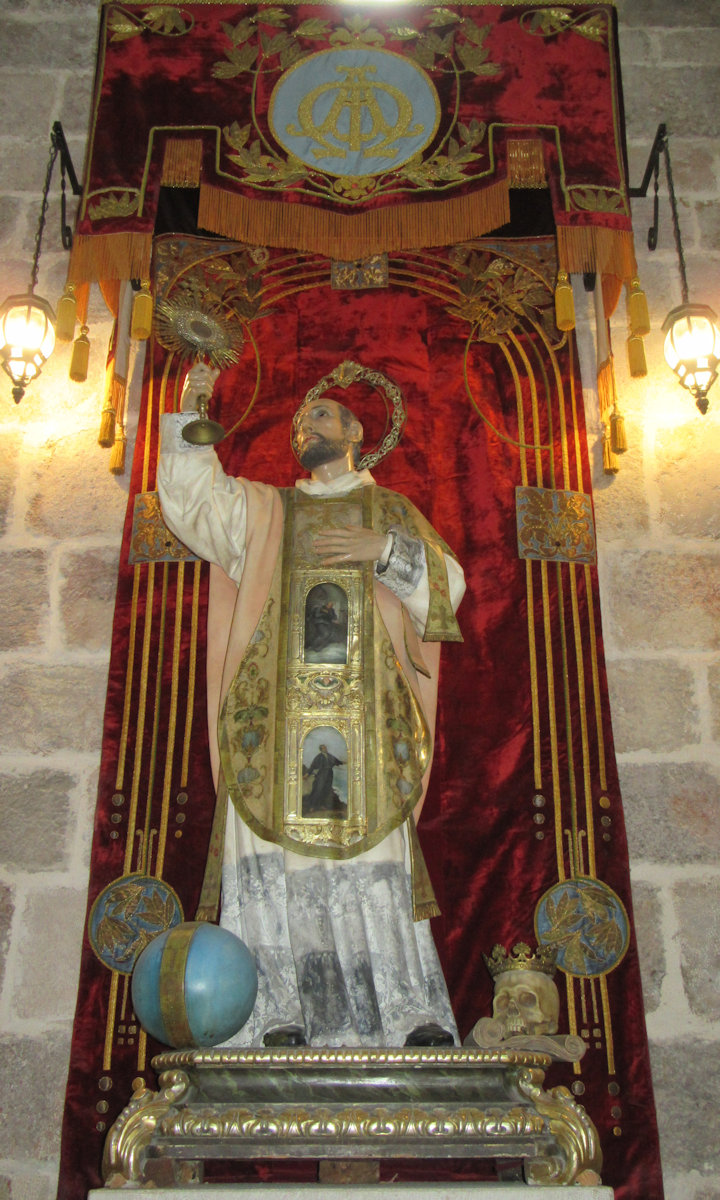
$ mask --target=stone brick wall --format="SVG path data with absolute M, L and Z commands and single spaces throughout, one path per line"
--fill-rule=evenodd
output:
M 720 1065 L 720 823 L 715 824 L 720 786 L 720 384 L 711 393 L 711 412 L 703 420 L 663 366 L 660 324 L 680 295 L 664 181 L 660 241 L 654 256 L 643 248 L 652 200 L 634 202 L 640 268 L 655 328 L 647 341 L 649 379 L 632 382 L 624 365 L 624 305 L 613 322 L 619 387 L 631 444 L 616 478 L 603 476 L 595 443 L 596 494 L 606 650 L 633 868 L 633 880 L 668 1200 L 720 1200 L 720 1148 L 714 1091 Z M 59 1126 L 79 956 L 115 576 L 127 483 L 108 474 L 106 454 L 96 443 L 109 321 L 96 302 L 90 379 L 82 387 L 67 382 L 69 348 L 61 347 L 16 411 L 7 384 L 0 384 L 0 1032 L 3 1073 L 0 1112 L 0 1186 L 16 1200 L 50 1200 L 56 1176 Z M 717 0 L 619 0 L 631 181 L 639 182 L 658 121 L 668 122 L 692 298 L 720 307 L 720 140 L 720 6 Z M 0 134 L 0 238 L 3 295 L 26 290 L 52 119 L 61 118 L 78 168 L 83 157 L 97 26 L 96 6 L 83 0 L 0 0 L 4 55 L 0 64 L 0 96 L 5 119 Z M 38 291 L 56 299 L 66 270 L 54 199 L 49 216 Z M 589 396 L 591 441 L 597 432 Z

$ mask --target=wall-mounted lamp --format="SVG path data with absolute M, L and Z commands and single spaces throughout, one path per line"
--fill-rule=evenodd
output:
M 47 168 L 37 229 L 29 289 L 26 294 L 9 296 L 0 307 L 0 359 L 13 384 L 12 394 L 16 404 L 20 401 L 28 384 L 39 375 L 55 344 L 55 315 L 48 301 L 35 295 L 42 239 L 48 206 L 48 197 L 55 161 L 60 156 L 62 173 L 61 216 L 61 232 L 63 248 L 70 249 L 72 242 L 72 232 L 66 220 L 66 173 L 74 195 L 80 195 L 81 191 L 60 122 L 55 122 L 52 127 L 50 155 Z
M 669 151 L 666 124 L 661 124 L 658 128 L 640 188 L 629 188 L 630 197 L 646 197 L 650 180 L 654 175 L 654 200 L 653 223 L 648 232 L 648 249 L 654 251 L 657 245 L 659 213 L 658 189 L 660 155 L 664 158 L 681 284 L 682 304 L 671 310 L 662 326 L 666 335 L 664 350 L 666 360 L 680 382 L 694 397 L 699 411 L 704 415 L 708 408 L 707 392 L 717 377 L 720 360 L 720 331 L 717 326 L 717 317 L 710 306 L 690 303 L 687 279 Z

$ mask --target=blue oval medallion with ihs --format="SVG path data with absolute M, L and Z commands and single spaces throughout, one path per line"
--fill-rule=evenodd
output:
M 366 176 L 392 171 L 423 151 L 434 137 L 439 121 L 440 107 L 436 89 L 427 74 L 418 65 L 393 52 L 368 48 L 345 48 L 323 51 L 303 59 L 283 74 L 272 94 L 268 116 L 273 135 L 285 150 L 315 169 L 336 176 Z

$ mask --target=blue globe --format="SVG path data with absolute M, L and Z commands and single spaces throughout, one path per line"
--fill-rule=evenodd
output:
M 135 1012 L 143 1028 L 158 1041 L 174 1048 L 214 1046 L 230 1038 L 242 1028 L 252 1011 L 257 993 L 258 980 L 253 956 L 245 944 L 229 931 L 204 922 L 185 922 L 165 931 L 153 939 L 138 958 L 132 977 L 132 999 Z

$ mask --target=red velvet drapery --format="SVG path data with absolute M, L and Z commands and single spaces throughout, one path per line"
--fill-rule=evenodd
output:
M 387 286 L 342 290 L 330 286 L 331 263 L 322 258 L 185 238 L 166 238 L 156 245 L 156 289 L 167 300 L 197 294 L 242 326 L 244 347 L 239 364 L 221 376 L 216 413 L 230 433 L 220 452 L 228 471 L 290 485 L 297 474 L 287 435 L 297 399 L 347 357 L 382 372 L 402 389 L 409 417 L 402 442 L 374 471 L 378 482 L 408 494 L 453 548 L 465 567 L 469 590 L 460 612 L 464 643 L 444 646 L 436 756 L 420 834 L 442 911 L 435 932 L 462 1036 L 491 1008 L 492 985 L 481 957 L 496 943 L 532 942 L 548 915 L 567 955 L 561 975 L 561 1030 L 583 1033 L 590 1046 L 580 1065 L 554 1066 L 549 1082 L 570 1085 L 599 1127 L 605 1159 L 604 1178 L 620 1200 L 660 1200 L 662 1192 L 636 949 L 628 918 L 630 899 L 625 834 L 612 747 L 592 538 L 590 483 L 574 344 L 553 326 L 554 249 L 550 243 L 484 243 L 389 256 Z M 206 570 L 133 523 L 131 502 L 122 552 L 89 900 L 89 935 L 85 944 L 64 1131 L 61 1197 L 78 1200 L 97 1179 L 103 1140 L 138 1076 L 152 1082 L 151 1047 L 137 1026 L 127 988 L 128 955 L 147 932 L 173 919 L 176 903 L 191 920 L 198 899 L 213 807 L 202 692 Z M 131 495 L 152 491 L 159 413 L 174 406 L 187 362 L 153 341 L 150 345 Z M 387 415 L 375 392 L 363 388 L 344 399 L 361 411 L 369 444 L 380 440 Z M 439 1177 L 472 1177 L 473 1164 L 444 1165 Z M 595 907 L 575 907 L 567 885 L 583 887 Z M 561 506 L 548 524 L 537 515 L 549 496 Z

